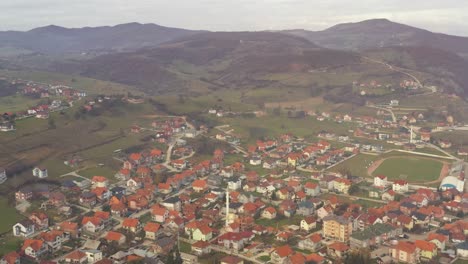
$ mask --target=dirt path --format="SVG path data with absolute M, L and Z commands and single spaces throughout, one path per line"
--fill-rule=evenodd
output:
M 373 177 L 373 174 L 376 169 L 388 158 L 382 158 L 384 159 L 380 159 L 371 164 L 371 165 L 367 170 L 368 175 L 371 177 Z

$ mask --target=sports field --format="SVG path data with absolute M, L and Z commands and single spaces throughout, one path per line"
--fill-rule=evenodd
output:
M 383 175 L 387 176 L 389 180 L 400 179 L 404 179 L 410 182 L 421 182 L 421 183 L 434 181 L 438 180 L 441 175 L 442 170 L 444 166 L 443 163 L 434 159 L 405 156 L 403 157 L 390 157 L 382 160 L 380 165 L 372 172 L 372 175 Z

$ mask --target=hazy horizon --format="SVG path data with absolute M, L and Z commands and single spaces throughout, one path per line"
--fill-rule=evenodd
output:
M 211 0 L 175 0 L 170 2 L 159 0 L 140 0 L 134 1 L 130 4 L 124 0 L 84 0 L 77 2 L 57 0 L 17 0 L 13 3 L 0 3 L 0 9 L 3 13 L 0 19 L 0 30 L 17 30 L 24 31 L 43 26 L 54 25 L 70 28 L 109 26 L 134 22 L 143 23 L 152 23 L 168 27 L 217 31 L 252 31 L 293 29 L 322 30 L 340 23 L 357 22 L 364 20 L 382 18 L 435 32 L 468 37 L 468 2 L 450 0 L 443 2 L 436 0 L 425 1 L 423 8 L 420 3 L 397 0 L 383 2 L 374 0 L 351 1 L 347 0 L 317 0 L 313 1 L 295 0 L 260 0 L 253 2 L 249 0 L 241 0 L 226 2 Z

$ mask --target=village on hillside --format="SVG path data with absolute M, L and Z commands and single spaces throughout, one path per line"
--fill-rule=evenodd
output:
M 142 148 L 129 152 L 118 150 L 108 152 L 122 167 L 110 178 L 98 174 L 90 178 L 80 175 L 80 157 L 74 156 L 64 163 L 76 170 L 63 176 L 59 185 L 47 184 L 48 168 L 39 166 L 32 168 L 31 175 L 45 183 L 24 186 L 15 191 L 15 206 L 25 217 L 11 227 L 11 233 L 21 246 L 2 256 L 0 263 L 277 263 L 339 263 L 353 257 L 373 259 L 374 263 L 452 263 L 456 260 L 468 258 L 468 220 L 464 217 L 468 212 L 468 197 L 465 176 L 467 165 L 463 160 L 467 152 L 463 149 L 454 150 L 448 140 L 434 139 L 431 133 L 455 126 L 453 118 L 429 128 L 422 112 L 396 117 L 390 107 L 371 105 L 378 113 L 378 117 L 343 115 L 324 112 L 301 113 L 320 122 L 334 122 L 338 125 L 351 126 L 347 133 L 338 133 L 326 127 L 312 139 L 303 138 L 291 133 L 245 140 L 228 123 L 209 130 L 204 124 L 193 125 L 186 116 L 159 116 L 145 124 L 132 124 L 129 128 L 131 133 L 151 132 L 151 140 Z M 83 105 L 84 112 L 91 111 L 96 105 L 111 98 L 100 97 Z M 236 114 L 210 108 L 207 114 L 216 118 Z M 8 169 L 0 169 L 0 183 L 8 181 Z M 53 91 L 70 92 L 71 88 L 57 87 Z M 40 93 L 52 93 L 51 88 Z M 24 93 L 33 89 L 26 86 Z

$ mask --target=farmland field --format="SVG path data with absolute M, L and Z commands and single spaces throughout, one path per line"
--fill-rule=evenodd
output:
M 439 161 L 433 159 L 412 157 L 408 156 L 402 157 L 391 157 L 384 160 L 372 174 L 375 175 L 383 175 L 387 176 L 390 180 L 397 179 L 404 179 L 415 182 L 433 181 L 438 179 L 441 173 L 443 163 Z

